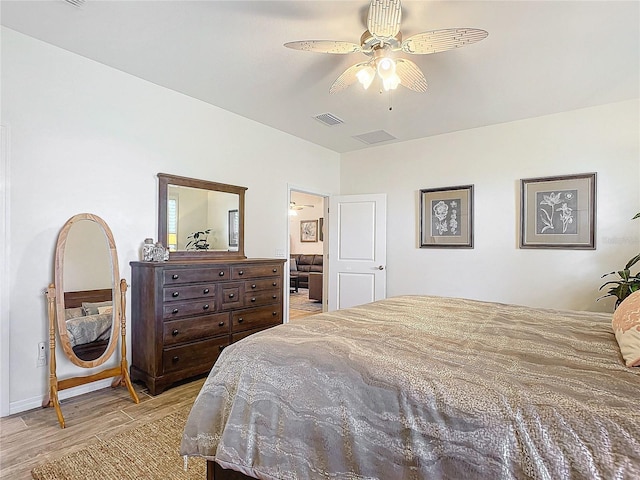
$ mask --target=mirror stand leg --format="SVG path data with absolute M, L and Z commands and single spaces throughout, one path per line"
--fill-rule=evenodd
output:
M 134 389 L 130 379 L 128 363 L 126 357 L 126 318 L 125 314 L 126 310 L 126 298 L 127 284 L 125 279 L 121 279 L 120 283 L 121 305 L 121 313 L 122 311 L 121 320 L 121 371 L 122 375 L 121 379 L 126 385 L 130 395 L 135 404 L 139 404 L 139 399 Z
M 60 406 L 58 396 L 58 382 L 56 373 L 55 340 L 55 300 L 56 294 L 54 285 L 50 284 L 46 292 L 48 303 L 49 325 L 49 332 L 50 340 L 49 344 L 50 360 L 49 391 L 43 402 L 43 407 L 53 406 L 55 410 L 61 428 L 65 428 L 65 421 Z

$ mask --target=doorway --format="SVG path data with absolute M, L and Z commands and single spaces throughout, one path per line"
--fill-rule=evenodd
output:
M 296 187 L 289 187 L 288 229 L 289 233 L 288 243 L 289 275 L 289 313 L 288 317 L 290 321 L 306 317 L 326 310 L 325 306 L 327 301 L 326 288 L 326 254 L 328 247 L 327 226 L 325 225 L 326 211 L 328 207 L 328 196 Z

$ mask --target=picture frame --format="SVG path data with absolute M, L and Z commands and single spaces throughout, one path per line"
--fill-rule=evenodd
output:
M 228 239 L 229 247 L 238 247 L 239 237 L 239 209 L 228 210 Z
M 579 174 L 521 179 L 520 222 L 520 248 L 573 249 L 595 249 L 596 173 Z
M 318 242 L 318 220 L 300 220 L 300 242 Z
M 420 189 L 420 248 L 473 248 L 473 201 L 474 185 L 463 185 L 459 186 L 425 189 Z

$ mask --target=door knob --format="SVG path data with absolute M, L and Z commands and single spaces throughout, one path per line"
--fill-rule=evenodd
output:
M 378 265 L 378 270 L 384 270 L 384 266 L 380 265 L 379 267 Z

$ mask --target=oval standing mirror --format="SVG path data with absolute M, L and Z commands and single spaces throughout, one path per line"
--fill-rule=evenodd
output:
M 71 218 L 64 226 L 59 235 L 55 261 L 55 284 L 57 292 L 56 307 L 58 330 L 61 345 L 67 357 L 76 365 L 87 368 L 98 366 L 107 361 L 113 353 L 118 339 L 120 311 L 120 295 L 118 262 L 114 239 L 109 228 L 101 218 L 90 214 L 80 214 Z
M 159 173 L 158 239 L 169 250 L 171 259 L 197 259 L 218 258 L 241 259 L 246 258 L 244 254 L 244 204 L 246 187 L 237 186 Z
M 43 401 L 43 407 L 51 406 L 55 408 L 60 426 L 65 429 L 65 423 L 57 394 L 61 390 L 112 377 L 112 388 L 123 384 L 136 404 L 140 402 L 131 383 L 126 353 L 125 324 L 125 297 L 127 286 L 125 279 L 119 280 L 118 262 L 115 244 L 110 228 L 101 218 L 95 215 L 83 213 L 74 216 L 66 222 L 59 233 L 55 251 L 54 282 L 47 290 L 49 325 L 49 361 L 50 365 L 49 390 Z M 120 344 L 120 364 L 89 375 L 58 380 L 56 369 L 56 329 L 64 352 L 71 362 L 80 367 L 91 368 L 105 364 Z

